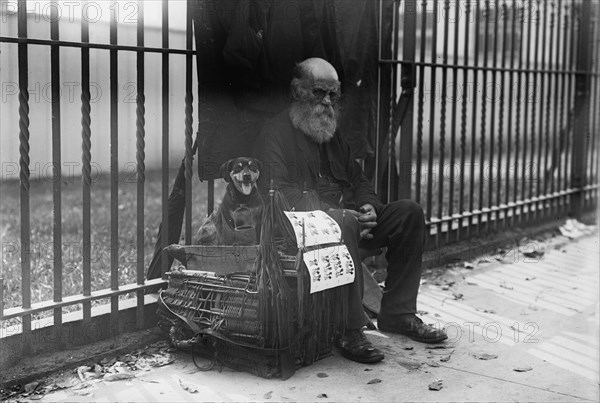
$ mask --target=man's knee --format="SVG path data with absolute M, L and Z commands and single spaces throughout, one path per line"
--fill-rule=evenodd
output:
M 404 221 L 411 221 L 415 223 L 422 223 L 424 226 L 424 213 L 423 209 L 421 205 L 409 199 L 404 199 L 389 203 L 388 208 L 392 208 L 392 215 L 397 217 L 401 215 Z

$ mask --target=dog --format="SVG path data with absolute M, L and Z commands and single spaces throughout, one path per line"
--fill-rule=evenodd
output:
M 220 168 L 221 176 L 228 183 L 224 197 L 218 209 L 211 214 L 200 227 L 196 237 L 196 243 L 202 245 L 254 245 L 259 243 L 260 235 L 260 227 L 264 205 L 263 200 L 257 187 L 257 182 L 263 165 L 258 159 L 247 157 L 238 157 L 223 163 Z

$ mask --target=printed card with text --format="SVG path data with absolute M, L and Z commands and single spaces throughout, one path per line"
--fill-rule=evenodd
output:
M 298 248 L 301 248 L 326 244 L 337 243 L 341 243 L 342 239 L 340 228 L 336 221 L 324 212 L 319 210 L 314 211 L 302 212 L 289 211 L 284 212 L 293 227 L 297 242 Z
M 349 252 L 345 245 L 342 244 L 334 246 L 307 251 L 303 254 L 303 258 L 310 277 L 311 283 L 310 292 L 311 294 L 316 292 L 351 283 L 354 281 L 355 273 L 355 269 L 353 261 Z

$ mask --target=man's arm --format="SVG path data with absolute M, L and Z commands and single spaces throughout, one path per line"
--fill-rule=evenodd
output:
M 353 158 L 352 160 L 350 149 L 347 143 L 342 140 L 342 144 L 348 178 L 352 184 L 356 206 L 360 208 L 368 204 L 372 206 L 376 212 L 380 210 L 383 204 L 376 195 L 370 182 L 364 175 L 361 167 Z

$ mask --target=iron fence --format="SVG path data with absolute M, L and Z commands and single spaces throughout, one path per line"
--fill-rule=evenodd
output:
M 162 1 L 161 29 L 161 47 L 146 46 L 145 39 L 144 2 L 137 2 L 137 45 L 119 44 L 117 7 L 110 7 L 109 43 L 90 42 L 90 19 L 81 17 L 80 41 L 62 41 L 59 35 L 60 5 L 56 2 L 50 2 L 49 13 L 50 39 L 41 39 L 28 36 L 28 5 L 26 0 L 18 0 L 16 14 L 18 36 L 0 36 L 0 42 L 18 46 L 19 154 L 21 306 L 4 308 L 4 283 L 0 277 L 0 319 L 2 326 L 0 335 L 3 339 L 3 366 L 16 358 L 12 356 L 18 350 L 17 355 L 49 350 L 58 345 L 75 345 L 113 336 L 122 332 L 125 325 L 121 314 L 125 308 L 119 298 L 126 294 L 135 294 L 134 328 L 141 329 L 154 325 L 154 321 L 148 319 L 146 305 L 154 300 L 147 293 L 166 284 L 163 279 L 145 280 L 147 253 L 145 226 L 144 203 L 146 176 L 146 110 L 145 83 L 146 57 L 150 54 L 161 54 L 162 172 L 162 226 L 168 230 L 169 218 L 167 209 L 169 193 L 170 121 L 170 55 L 185 55 L 185 127 L 187 200 L 191 198 L 191 147 L 193 114 L 192 65 L 194 55 L 190 5 L 187 5 L 185 50 L 169 46 L 169 1 Z M 52 136 L 52 245 L 61 245 L 53 248 L 52 258 L 53 284 L 53 300 L 32 303 L 31 219 L 32 206 L 30 202 L 30 118 L 29 75 L 32 67 L 29 62 L 30 51 L 38 46 L 50 48 Z M 77 295 L 63 296 L 63 227 L 61 138 L 62 138 L 60 101 L 61 69 L 60 52 L 67 48 L 80 49 L 81 65 L 81 194 L 82 198 L 81 253 L 82 288 Z M 108 136 L 110 144 L 110 288 L 92 291 L 92 278 L 100 274 L 92 272 L 92 186 L 94 173 L 92 169 L 91 112 L 94 106 L 90 89 L 90 50 L 100 50 L 106 52 L 110 67 L 110 128 Z M 135 85 L 136 120 L 135 124 L 136 162 L 135 178 L 136 186 L 136 281 L 132 284 L 119 284 L 120 257 L 123 247 L 119 237 L 119 229 L 125 225 L 119 222 L 120 175 L 119 168 L 119 138 L 123 136 L 119 131 L 119 55 L 132 51 L 136 56 L 137 79 Z M 74 325 L 66 329 L 63 322 L 63 307 L 81 305 L 83 327 L 93 324 L 98 334 L 90 338 L 84 334 L 74 335 Z M 109 320 L 94 318 L 92 311 L 92 302 L 110 298 Z M 32 328 L 32 315 L 53 312 L 53 323 L 44 329 Z M 48 329 L 53 333 L 50 337 L 51 343 L 40 343 L 39 332 Z M 187 230 L 186 239 L 191 242 L 191 230 Z M 80 7 L 85 10 L 89 2 L 83 1 Z M 190 213 L 188 208 L 188 227 L 191 222 Z
M 500 231 L 516 226 L 526 226 L 568 215 L 576 216 L 597 206 L 598 190 L 598 76 L 598 3 L 566 0 L 550 2 L 528 0 L 436 1 L 394 1 L 393 42 L 390 52 L 385 49 L 380 61 L 380 75 L 389 76 L 394 90 L 390 99 L 380 99 L 379 114 L 392 116 L 379 126 L 380 155 L 390 157 L 377 165 L 388 174 L 386 187 L 393 190 L 388 198 L 413 198 L 423 205 L 430 230 L 429 247 Z

